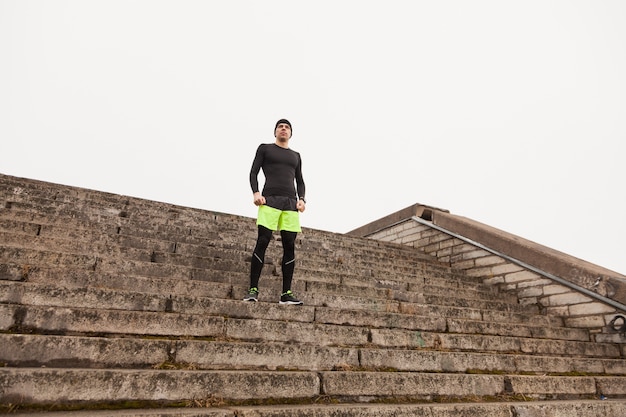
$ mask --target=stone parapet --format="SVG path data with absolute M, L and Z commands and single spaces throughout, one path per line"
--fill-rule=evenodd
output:
M 496 286 L 500 291 L 516 293 L 520 305 L 537 305 L 546 313 L 564 317 L 567 326 L 587 328 L 597 333 L 611 334 L 614 341 L 623 340 L 609 324 L 617 314 L 623 314 L 624 310 L 588 295 L 585 290 L 621 304 L 626 304 L 626 276 L 605 268 L 470 219 L 452 214 L 448 211 L 420 204 L 416 204 L 349 232 L 348 234 L 407 245 L 418 249 L 451 266 L 479 279 L 484 283 Z M 555 276 L 567 282 L 555 282 L 550 276 Z

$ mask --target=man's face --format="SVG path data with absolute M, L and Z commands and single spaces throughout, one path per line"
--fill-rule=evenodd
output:
M 282 141 L 286 141 L 290 139 L 291 135 L 291 129 L 288 123 L 281 123 L 277 125 L 275 132 L 275 136 L 278 140 Z

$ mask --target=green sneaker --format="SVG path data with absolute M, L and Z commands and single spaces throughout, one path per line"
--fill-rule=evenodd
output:
M 259 294 L 258 288 L 254 287 L 253 287 L 251 288 L 250 288 L 247 294 L 243 299 L 245 301 L 257 302 L 258 300 L 258 292 Z
M 279 304 L 294 305 L 301 305 L 304 303 L 296 298 L 291 290 L 289 290 L 282 294 L 280 299 Z

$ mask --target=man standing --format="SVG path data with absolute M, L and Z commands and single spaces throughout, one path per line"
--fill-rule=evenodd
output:
M 258 235 L 255 248 L 252 255 L 250 275 L 250 287 L 248 293 L 244 298 L 245 301 L 257 301 L 259 281 L 264 262 L 265 252 L 271 240 L 273 231 L 280 231 L 282 240 L 283 254 L 281 265 L 283 277 L 282 291 L 279 303 L 284 304 L 300 305 L 303 303 L 296 298 L 291 290 L 292 279 L 295 265 L 295 243 L 297 233 L 301 231 L 299 220 L 299 212 L 305 211 L 305 186 L 302 175 L 300 154 L 290 149 L 288 143 L 292 135 L 292 128 L 290 122 L 284 118 L 276 123 L 274 131 L 275 143 L 259 145 L 250 172 L 250 183 L 253 194 L 253 202 L 258 208 L 257 224 L 258 228 Z M 265 178 L 263 193 L 259 193 L 258 174 L 262 168 Z

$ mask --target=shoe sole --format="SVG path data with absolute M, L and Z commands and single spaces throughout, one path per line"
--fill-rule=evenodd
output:
M 259 301 L 255 298 L 244 298 L 243 301 L 253 302 L 257 302 Z
M 303 302 L 284 301 L 279 301 L 279 304 L 286 305 L 303 305 Z

